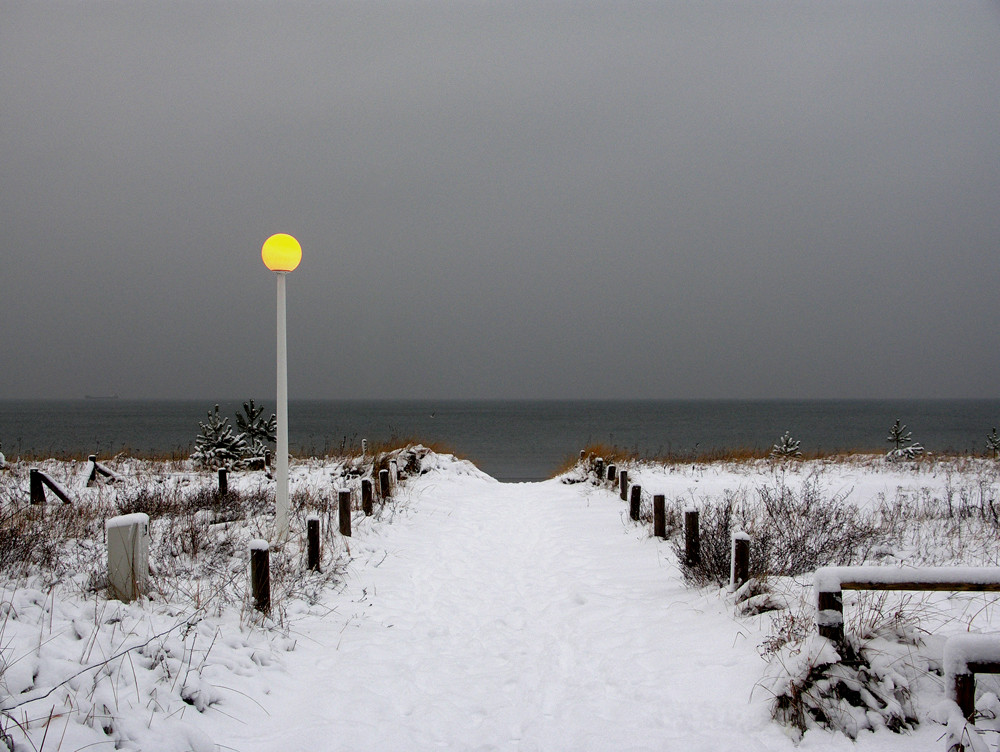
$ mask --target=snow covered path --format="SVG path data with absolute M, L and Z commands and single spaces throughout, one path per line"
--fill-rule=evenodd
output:
M 330 598 L 334 612 L 326 618 L 305 617 L 294 625 L 299 646 L 286 656 L 286 671 L 271 680 L 264 717 L 220 724 L 213 737 L 227 747 L 239 750 L 669 750 L 791 750 L 793 745 L 769 719 L 765 693 L 750 694 L 764 667 L 755 649 L 761 636 L 733 618 L 723 599 L 683 588 L 667 546 L 627 519 L 627 507 L 607 491 L 553 482 L 506 485 L 482 477 L 435 474 L 410 482 L 408 510 L 391 522 L 361 521 L 350 544 L 354 559 L 345 591 Z M 873 735 L 858 746 L 837 734 L 807 735 L 800 749 L 904 749 L 908 739 L 890 734 Z

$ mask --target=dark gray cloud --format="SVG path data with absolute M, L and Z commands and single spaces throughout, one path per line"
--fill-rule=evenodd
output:
M 1000 356 L 996 324 L 1000 267 L 1000 12 L 996 3 L 880 2 L 417 2 L 0 2 L 0 241 L 3 245 L 0 310 L 5 343 L 0 397 L 71 396 L 102 391 L 142 397 L 263 396 L 274 392 L 274 282 L 259 260 L 259 246 L 271 232 L 291 232 L 304 244 L 304 263 L 288 280 L 290 388 L 293 397 L 515 397 L 994 396 Z

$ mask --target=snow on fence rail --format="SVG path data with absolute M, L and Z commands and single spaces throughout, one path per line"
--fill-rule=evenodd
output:
M 73 503 L 67 492 L 48 475 L 40 470 L 32 467 L 29 471 L 29 495 L 31 504 L 44 504 L 46 500 L 45 491 L 46 486 L 59 498 L 65 503 Z
M 837 642 L 844 640 L 843 590 L 893 590 L 1000 592 L 1000 567 L 979 568 L 967 567 L 921 567 L 917 568 L 860 567 L 826 567 L 818 569 L 815 574 L 815 588 L 817 595 L 817 623 L 819 634 Z

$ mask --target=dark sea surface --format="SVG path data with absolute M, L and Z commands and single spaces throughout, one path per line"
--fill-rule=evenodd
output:
M 536 480 L 551 477 L 559 466 L 592 442 L 636 451 L 642 455 L 689 454 L 745 447 L 768 449 L 788 430 L 804 452 L 856 449 L 886 451 L 888 429 L 898 417 L 912 431 L 913 439 L 932 452 L 983 453 L 987 433 L 1000 423 L 1000 400 L 837 400 L 517 401 L 292 401 L 288 407 L 291 451 L 319 455 L 359 446 L 363 437 L 373 442 L 402 437 L 441 443 L 502 481 Z M 105 457 L 124 451 L 137 455 L 188 454 L 213 403 L 204 401 L 140 401 L 111 399 L 60 401 L 0 401 L 0 445 L 9 460 L 24 454 L 58 457 L 95 453 Z M 233 424 L 238 401 L 219 401 L 222 410 Z M 274 403 L 263 403 L 270 414 Z

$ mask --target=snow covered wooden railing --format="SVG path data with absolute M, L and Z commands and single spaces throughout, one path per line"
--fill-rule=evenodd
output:
M 88 460 L 88 466 L 86 471 L 87 477 L 87 488 L 92 487 L 97 480 L 99 476 L 106 478 L 111 482 L 117 481 L 118 477 L 110 470 L 98 462 L 96 455 L 89 455 Z
M 817 623 L 819 634 L 837 642 L 844 640 L 843 590 L 956 591 L 1000 592 L 1000 567 L 981 568 L 961 567 L 924 567 L 920 568 L 860 567 L 826 567 L 818 569 L 815 574 L 815 587 L 817 595 Z
M 45 503 L 46 499 L 45 494 L 45 487 L 47 487 L 59 498 L 65 503 L 72 503 L 72 501 L 64 489 L 63 489 L 50 477 L 40 470 L 33 468 L 29 470 L 29 492 L 31 504 L 40 504 Z
M 943 660 L 946 678 L 946 687 L 951 697 L 958 705 L 965 719 L 970 723 L 974 723 L 975 711 L 975 673 L 1000 673 L 1000 634 L 964 634 L 951 637 L 945 642 Z

